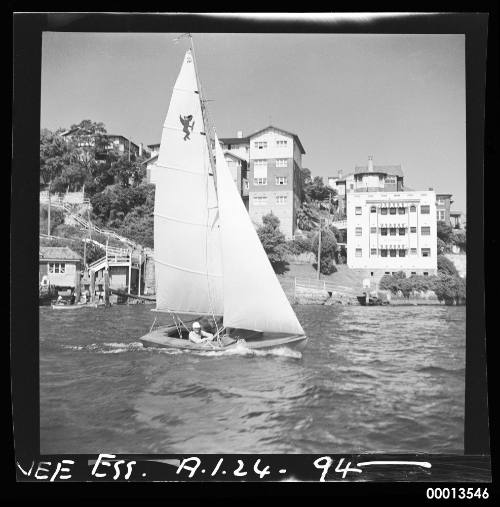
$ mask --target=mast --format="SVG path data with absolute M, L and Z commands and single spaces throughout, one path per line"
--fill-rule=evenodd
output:
M 215 192 L 217 197 L 217 182 L 216 165 L 214 161 L 213 151 L 211 146 L 210 127 L 210 123 L 208 117 L 208 111 L 205 105 L 205 101 L 202 88 L 201 82 L 199 78 L 197 62 L 193 38 L 191 33 L 188 34 L 190 41 L 190 47 L 192 52 L 195 71 L 198 89 L 200 97 L 200 101 L 204 126 L 205 134 L 209 155 L 209 159 L 214 179 Z

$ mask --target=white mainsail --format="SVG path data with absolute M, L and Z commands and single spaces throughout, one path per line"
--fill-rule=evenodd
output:
M 224 307 L 224 326 L 268 332 L 283 332 L 297 334 L 305 334 L 273 270 L 228 168 L 218 139 L 215 134 L 216 179 L 220 218 L 223 267 Z
M 158 160 L 153 171 L 153 180 L 156 185 L 154 217 L 155 270 L 157 310 L 175 313 L 211 314 L 222 315 L 223 311 L 221 249 L 217 202 L 204 123 L 194 59 L 192 53 L 188 50 L 174 88 L 163 129 Z

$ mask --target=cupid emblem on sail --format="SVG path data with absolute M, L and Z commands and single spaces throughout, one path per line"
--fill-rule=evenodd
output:
M 180 121 L 183 126 L 183 132 L 185 133 L 184 140 L 190 140 L 190 133 L 192 133 L 195 124 L 194 119 L 191 124 L 191 121 L 194 117 L 191 115 L 184 116 L 180 115 L 179 117 Z

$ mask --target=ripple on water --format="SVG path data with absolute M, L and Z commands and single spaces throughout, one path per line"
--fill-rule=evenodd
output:
M 40 404 L 42 453 L 96 453 L 103 449 L 139 453 L 200 452 L 308 453 L 387 452 L 463 452 L 463 410 L 465 363 L 465 308 L 429 307 L 294 307 L 310 340 L 303 353 L 285 348 L 268 351 L 253 350 L 243 347 L 225 351 L 186 351 L 143 347 L 138 338 L 148 331 L 152 319 L 147 305 L 113 306 L 106 310 L 62 315 L 44 309 L 40 310 Z

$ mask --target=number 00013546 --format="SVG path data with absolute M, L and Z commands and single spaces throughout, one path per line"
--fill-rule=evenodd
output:
M 471 499 L 476 498 L 485 500 L 489 498 L 489 493 L 487 488 L 474 487 L 460 488 L 456 488 L 427 488 L 426 495 L 428 499 Z

